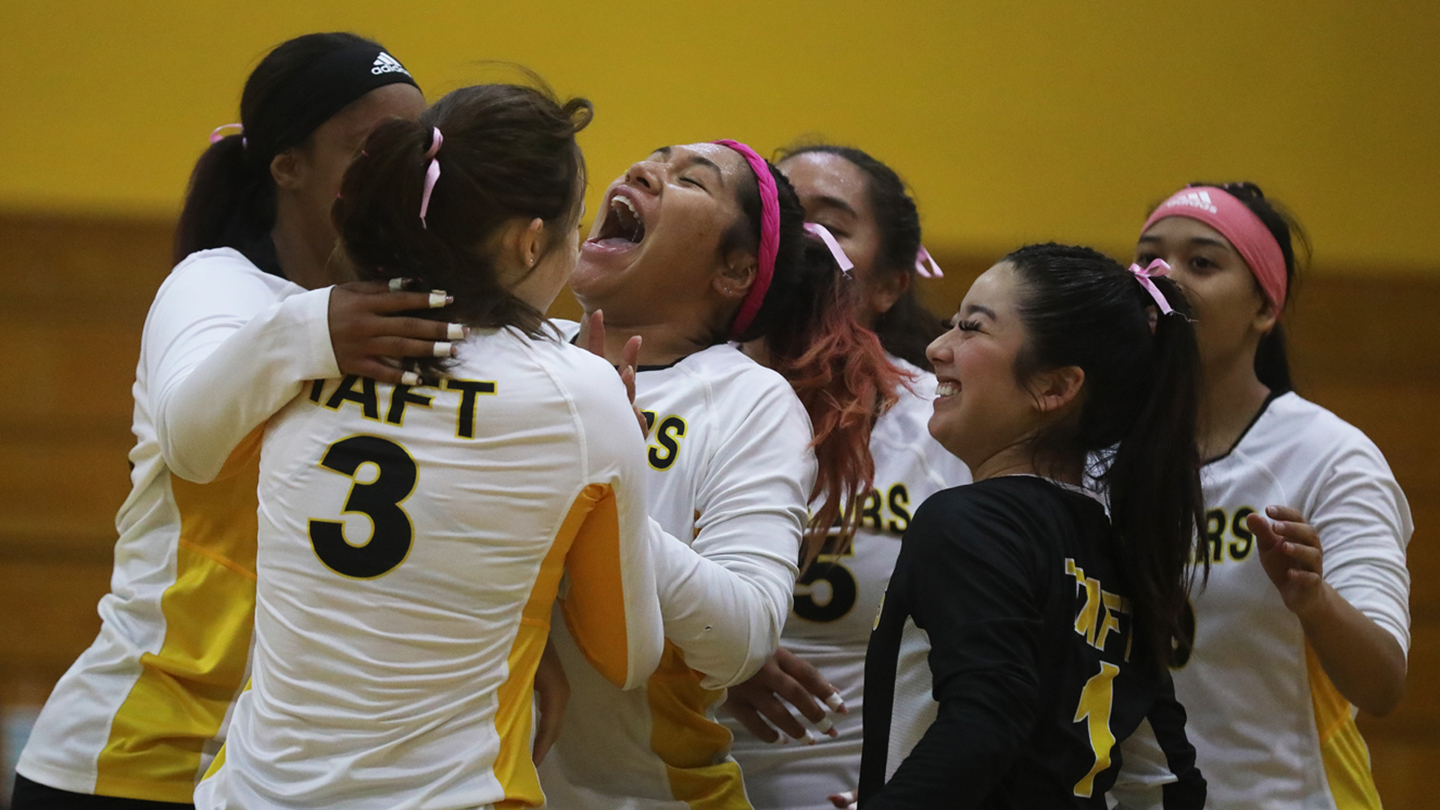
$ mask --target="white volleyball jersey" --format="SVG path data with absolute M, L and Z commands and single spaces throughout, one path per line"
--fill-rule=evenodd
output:
M 1289 611 L 1261 565 L 1255 539 L 1244 518 L 1273 504 L 1294 507 L 1317 529 L 1323 549 L 1323 577 L 1343 598 L 1392 635 L 1407 652 L 1410 640 L 1406 548 L 1413 529 L 1408 503 L 1378 448 L 1358 430 L 1326 410 L 1290 392 L 1271 399 L 1228 455 L 1207 464 L 1201 471 L 1212 551 L 1209 581 L 1192 598 L 1197 621 L 1192 655 L 1174 673 L 1176 692 L 1187 712 L 1186 733 L 1197 750 L 1197 764 L 1208 783 L 1209 806 L 1219 808 L 1338 810 L 1381 807 L 1370 773 L 1368 752 L 1353 720 L 1355 711 L 1330 681 L 1307 643 L 1299 620 Z M 1155 794 L 1120 792 L 1127 807 L 1159 806 Z M 1152 750 L 1124 754 L 1138 762 L 1155 760 Z
M 662 368 L 643 368 L 638 372 L 636 402 L 651 421 L 647 453 L 650 512 L 670 536 L 656 560 L 667 639 L 665 658 L 645 689 L 624 693 L 603 681 L 578 654 L 570 634 L 561 630 L 554 637 L 573 689 L 559 739 L 540 770 L 552 809 L 748 808 L 737 764 L 728 755 L 731 734 L 713 718 L 727 686 L 748 679 L 773 653 L 790 606 L 808 497 L 815 475 L 809 419 L 785 379 L 728 345 L 716 345 Z
M 659 529 L 645 514 L 643 441 L 619 378 L 605 361 L 557 339 L 504 330 L 475 330 L 440 387 L 393 386 L 358 377 L 315 383 L 272 419 L 265 432 L 259 480 L 259 578 L 252 687 L 239 698 L 224 750 L 195 793 L 199 808 L 470 808 L 500 803 L 539 806 L 544 800 L 531 758 L 533 685 L 562 574 L 567 574 L 565 621 L 595 676 L 618 690 L 643 685 L 660 658 L 663 638 L 651 548 Z
M 858 529 L 849 547 L 841 554 L 822 554 L 796 584 L 793 606 L 780 645 L 816 667 L 841 694 L 850 714 L 831 716 L 839 737 L 816 734 L 817 744 L 765 744 L 728 715 L 724 721 L 735 736 L 733 755 L 741 766 L 748 794 L 756 810 L 792 810 L 829 808 L 828 795 L 857 788 L 861 753 L 864 660 L 871 631 L 913 511 L 938 490 L 970 483 L 968 468 L 930 436 L 928 426 L 936 382 L 934 375 L 893 356 L 888 359 L 909 376 L 908 386 L 900 388 L 898 403 L 877 421 L 869 442 L 875 465 L 875 489 L 861 501 Z M 928 675 L 926 644 L 904 646 L 898 673 Z M 915 689 L 897 684 L 897 709 L 908 701 L 933 705 L 927 684 Z
M 196 252 L 179 264 L 159 289 L 145 322 L 135 380 L 131 492 L 115 518 L 118 535 L 110 593 L 99 602 L 102 630 L 52 691 L 22 754 L 17 771 L 30 780 L 65 791 L 144 800 L 188 803 L 222 736 L 228 713 L 247 676 L 255 592 L 256 493 L 259 435 L 254 429 L 299 392 L 305 379 L 338 375 L 328 333 L 328 289 L 311 292 L 262 271 L 233 249 Z

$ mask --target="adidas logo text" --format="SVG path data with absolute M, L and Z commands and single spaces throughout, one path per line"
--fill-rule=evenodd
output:
M 1197 192 L 1186 192 L 1182 194 L 1178 194 L 1165 203 L 1164 207 L 1168 208 L 1175 207 L 1191 207 L 1207 211 L 1212 214 L 1218 213 L 1218 209 L 1213 203 L 1207 191 L 1199 191 Z
M 403 67 L 404 66 L 388 53 L 381 51 L 375 60 L 371 72 L 375 75 L 379 75 L 385 73 L 402 73 L 408 76 L 412 75 Z

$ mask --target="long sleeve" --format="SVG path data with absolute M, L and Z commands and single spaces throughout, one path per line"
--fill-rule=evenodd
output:
M 928 633 L 933 646 L 929 658 L 938 709 L 936 719 L 889 781 L 873 795 L 862 796 L 864 810 L 906 807 L 974 807 L 986 798 L 1007 771 L 1034 727 L 1039 699 L 1038 646 L 1043 622 L 1037 592 L 1038 577 L 1023 536 L 1000 514 L 975 515 L 983 506 L 964 499 L 960 508 L 935 508 L 935 498 L 916 512 L 890 587 L 892 596 L 902 599 L 917 625 Z M 884 764 L 866 762 L 861 768 L 872 774 Z
M 653 552 L 668 535 L 648 516 L 644 480 L 644 445 L 618 376 L 602 360 L 586 357 L 595 368 L 596 378 L 586 390 L 572 392 L 584 434 L 582 463 L 590 470 L 590 483 L 577 500 L 576 508 L 586 513 L 565 560 L 569 586 L 561 611 L 575 643 L 598 672 L 615 685 L 628 690 L 644 684 L 657 667 L 663 651 L 664 639 Z
M 139 373 L 145 377 L 160 452 L 170 470 L 183 478 L 202 483 L 214 479 L 239 441 L 295 397 L 306 380 L 339 376 L 328 332 L 328 289 L 309 291 L 263 273 L 234 251 L 221 250 L 192 255 L 177 267 L 158 292 L 146 321 Z
M 1316 528 L 1322 543 L 1324 577 L 1350 604 L 1396 638 L 1403 651 L 1408 651 L 1410 640 L 1409 604 L 1410 576 L 1406 563 L 1406 548 L 1413 529 L 1408 503 L 1383 456 L 1370 440 L 1357 432 L 1340 453 L 1327 464 L 1325 477 L 1304 509 L 1304 517 Z
M 697 501 L 697 535 L 689 545 L 667 535 L 656 550 L 666 636 L 682 650 L 687 665 L 705 675 L 703 685 L 714 690 L 742 682 L 756 672 L 774 652 L 790 609 L 802 532 L 808 517 L 807 500 L 816 474 L 809 421 L 790 388 L 777 384 L 756 398 L 749 412 L 732 416 L 740 421 L 719 447 L 700 486 Z

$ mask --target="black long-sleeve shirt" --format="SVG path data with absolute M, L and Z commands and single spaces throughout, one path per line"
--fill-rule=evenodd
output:
M 1184 710 L 1175 699 L 1169 675 L 1133 657 L 1130 589 L 1118 560 L 1117 544 L 1103 506 L 1093 497 L 1036 477 L 1011 475 L 937 493 L 919 508 L 908 530 L 868 650 L 865 675 L 864 742 L 860 787 L 861 810 L 904 808 L 1101 808 L 1119 769 L 1118 743 L 1148 719 L 1178 781 L 1164 789 L 1166 808 L 1203 808 L 1206 786 L 1194 764 L 1194 750 L 1184 736 Z M 928 634 L 936 718 L 887 783 L 897 653 L 908 621 Z

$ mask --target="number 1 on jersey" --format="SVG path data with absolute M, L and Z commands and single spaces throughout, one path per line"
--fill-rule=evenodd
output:
M 339 440 L 328 447 L 320 462 L 320 466 L 353 479 L 362 464 L 371 463 L 378 468 L 378 476 L 370 483 L 353 482 L 341 513 L 362 514 L 369 518 L 373 528 L 370 539 L 364 544 L 354 545 L 346 540 L 342 521 L 309 519 L 308 533 L 316 554 L 325 565 L 341 575 L 364 579 L 379 577 L 398 566 L 407 556 L 413 541 L 413 524 L 399 504 L 413 493 L 418 476 L 416 463 L 400 444 L 379 437 L 361 435 Z
M 1111 766 L 1111 751 L 1115 743 L 1115 738 L 1109 727 L 1113 700 L 1113 681 L 1120 671 L 1117 665 L 1101 661 L 1101 671 L 1087 680 L 1083 688 L 1073 722 L 1086 720 L 1090 743 L 1096 759 L 1091 769 L 1074 787 L 1074 796 L 1092 797 L 1095 776 Z

